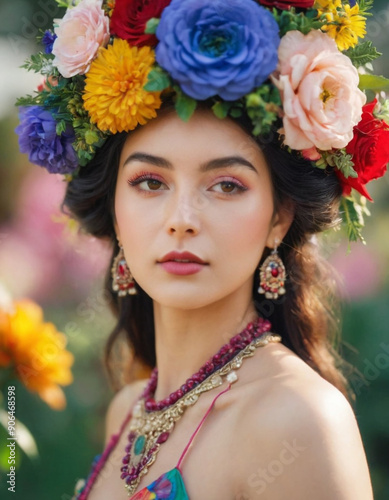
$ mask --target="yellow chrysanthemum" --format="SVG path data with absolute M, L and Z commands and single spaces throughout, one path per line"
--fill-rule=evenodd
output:
M 147 81 L 148 76 L 155 59 L 154 51 L 149 47 L 130 47 L 127 41 L 119 39 L 114 39 L 113 44 L 105 48 L 101 48 L 96 59 L 92 63 L 86 77 L 85 92 L 83 96 L 84 106 L 89 113 L 92 122 L 97 124 L 98 128 L 103 131 L 110 131 L 114 133 L 133 130 L 139 124 L 143 125 L 150 119 L 156 117 L 156 111 L 161 105 L 160 92 L 150 92 L 143 89 Z
M 347 4 L 342 5 L 340 1 L 336 0 L 317 0 L 317 4 L 319 8 L 319 14 L 324 15 L 328 22 L 321 29 L 334 39 L 340 51 L 343 51 L 355 46 L 358 42 L 358 38 L 363 38 L 366 33 L 366 18 L 359 14 L 359 6 L 357 4 L 352 7 Z
M 52 408 L 58 410 L 63 409 L 66 405 L 65 395 L 59 385 L 69 385 L 73 380 L 70 368 L 74 360 L 73 355 L 65 349 L 66 341 L 66 336 L 57 331 L 53 323 L 44 323 L 42 309 L 36 304 L 29 300 L 15 302 L 13 310 L 0 310 L 0 368 L 11 368 L 29 390 L 37 392 L 42 399 Z

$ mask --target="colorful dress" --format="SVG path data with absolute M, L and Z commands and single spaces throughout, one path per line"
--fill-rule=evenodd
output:
M 189 496 L 186 489 L 181 468 L 181 463 L 185 456 L 194 439 L 214 405 L 217 399 L 231 388 L 231 382 L 228 387 L 216 395 L 208 409 L 185 447 L 177 464 L 174 468 L 163 474 L 152 483 L 133 495 L 129 500 L 189 500 Z M 103 453 L 96 456 L 93 462 L 91 471 L 87 479 L 78 482 L 76 486 L 75 495 L 72 500 L 87 500 L 90 492 L 97 479 L 99 474 L 119 440 L 132 415 L 132 409 L 120 428 L 119 433 L 112 436 L 106 448 Z

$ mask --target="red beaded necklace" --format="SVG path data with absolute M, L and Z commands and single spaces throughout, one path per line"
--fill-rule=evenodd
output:
M 228 362 L 240 351 L 265 332 L 271 330 L 271 325 L 269 321 L 259 317 L 254 321 L 249 323 L 244 330 L 232 338 L 229 342 L 222 346 L 220 350 L 200 368 L 198 372 L 190 377 L 179 389 L 172 393 L 166 398 L 157 403 L 153 398 L 157 385 L 158 375 L 158 369 L 155 367 L 150 377 L 148 384 L 140 397 L 145 399 L 145 409 L 150 412 L 164 409 L 173 404 L 187 393 Z
M 128 435 L 128 444 L 125 449 L 126 453 L 124 457 L 121 477 L 125 482 L 129 493 L 135 491 L 141 475 L 145 474 L 155 459 L 158 449 L 168 438 L 175 424 L 171 422 L 170 412 L 174 411 L 176 415 L 175 420 L 179 419 L 187 407 L 197 401 L 198 396 L 193 393 L 200 390 L 209 390 L 222 383 L 220 375 L 224 369 L 231 362 L 252 343 L 258 342 L 259 337 L 272 329 L 269 321 L 262 318 L 257 318 L 248 324 L 243 331 L 236 335 L 227 343 L 193 375 L 177 390 L 161 401 L 155 401 L 153 397 L 157 386 L 158 374 L 157 367 L 153 370 L 148 383 L 134 407 L 133 416 L 134 422 Z M 163 423 L 152 432 L 150 430 L 153 420 L 165 422 L 165 427 Z M 202 389 L 201 385 L 208 388 Z

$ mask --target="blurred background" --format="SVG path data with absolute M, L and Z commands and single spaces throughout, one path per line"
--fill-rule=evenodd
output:
M 19 68 L 34 49 L 35 38 L 40 29 L 52 28 L 52 17 L 62 17 L 62 13 L 54 0 L 0 0 L 0 304 L 2 294 L 8 294 L 15 300 L 27 297 L 43 307 L 44 321 L 53 323 L 67 338 L 67 348 L 74 356 L 73 383 L 64 388 L 67 404 L 61 411 L 54 410 L 20 383 L 16 382 L 16 416 L 28 429 L 36 441 L 36 453 L 17 452 L 16 492 L 12 498 L 35 500 L 71 500 L 76 480 L 88 473 L 93 456 L 101 451 L 104 435 L 104 419 L 107 406 L 113 394 L 103 368 L 102 357 L 104 343 L 114 323 L 101 285 L 110 255 L 107 247 L 95 239 L 79 235 L 74 227 L 65 223 L 59 209 L 65 186 L 60 176 L 50 175 L 43 169 L 29 164 L 25 155 L 19 153 L 15 128 L 18 122 L 15 99 L 31 92 L 40 82 L 40 77 Z M 343 283 L 343 332 L 342 355 L 357 368 L 350 379 L 357 396 L 356 413 L 369 464 L 376 500 L 387 500 L 389 496 L 389 362 L 389 174 L 383 179 L 369 184 L 368 189 L 375 202 L 368 205 L 373 217 L 368 219 L 364 234 L 368 245 L 352 244 L 350 254 L 344 238 L 330 238 L 329 259 L 338 271 Z M 368 21 L 368 36 L 381 52 L 387 54 L 374 62 L 376 73 L 389 77 L 389 6 L 385 0 L 375 0 L 374 17 Z M 8 494 L 6 481 L 8 450 L 2 445 L 0 451 L 0 498 Z M 0 427 L 1 443 L 6 431 Z

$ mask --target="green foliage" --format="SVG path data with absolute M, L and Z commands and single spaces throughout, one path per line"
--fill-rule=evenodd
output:
M 175 108 L 179 117 L 184 121 L 187 122 L 195 111 L 197 105 L 197 101 L 188 96 L 184 94 L 178 86 L 173 86 L 176 93 L 175 102 Z
M 47 75 L 58 76 L 57 70 L 53 67 L 52 62 L 54 58 L 53 54 L 48 54 L 41 52 L 36 53 L 38 54 L 32 54 L 25 62 L 21 67 L 29 71 L 33 71 L 36 73 L 40 73 L 43 75 Z
M 323 151 L 322 154 L 322 158 L 315 164 L 320 168 L 324 168 L 328 165 L 332 167 L 335 167 L 342 172 L 347 179 L 348 177 L 357 178 L 358 176 L 357 172 L 354 169 L 354 164 L 352 161 L 352 155 L 347 154 L 346 150 L 342 149 L 335 152 L 335 153 Z
M 146 26 L 144 33 L 147 34 L 155 34 L 160 21 L 160 19 L 158 18 L 152 18 L 147 21 Z
M 256 91 L 245 96 L 246 104 L 246 111 L 254 126 L 252 133 L 257 136 L 261 134 L 266 134 L 270 133 L 281 112 L 281 98 L 278 89 L 274 86 L 270 84 L 264 84 L 256 90 Z
M 358 1 L 359 9 L 359 14 L 364 16 L 366 16 L 364 17 L 374 15 L 368 11 L 373 8 L 374 0 L 360 0 Z
M 212 107 L 212 109 L 216 117 L 223 119 L 227 117 L 228 116 L 228 112 L 232 104 L 231 102 L 223 101 L 217 101 Z
M 359 67 L 364 66 L 369 63 L 373 61 L 382 55 L 382 53 L 378 52 L 375 46 L 373 46 L 371 41 L 365 41 L 346 51 L 345 53 L 351 60 L 355 67 Z
M 374 111 L 374 115 L 376 118 L 385 121 L 389 126 L 389 99 L 386 99 L 382 102 L 378 101 L 378 105 L 376 107 Z
M 63 120 L 61 120 L 57 123 L 56 128 L 56 134 L 59 135 L 60 135 L 65 132 L 66 128 L 66 122 Z
M 370 90 L 376 92 L 380 92 L 382 91 L 389 92 L 389 79 L 382 76 L 373 75 L 369 74 L 361 74 L 359 77 L 359 88 L 362 90 Z
M 364 245 L 366 243 L 362 235 L 362 230 L 365 224 L 364 221 L 364 215 L 369 216 L 370 213 L 366 206 L 366 200 L 362 195 L 358 201 L 353 195 L 348 197 L 343 197 L 341 202 L 340 213 L 347 232 L 349 243 L 349 252 L 350 250 L 350 242 L 360 240 Z
M 40 105 L 41 99 L 41 95 L 37 92 L 35 93 L 38 95 L 32 96 L 33 95 L 28 95 L 24 97 L 17 98 L 15 105 L 15 106 L 20 107 L 36 105 Z
M 55 0 L 59 6 L 60 7 L 69 8 L 67 7 L 72 7 L 74 3 L 73 0 Z
M 243 111 L 243 106 L 242 102 L 238 101 L 218 101 L 211 107 L 216 117 L 223 119 L 229 115 L 234 118 L 237 118 L 241 116 Z
M 290 10 L 285 10 L 279 11 L 274 8 L 272 12 L 280 28 L 280 37 L 284 36 L 288 31 L 297 30 L 307 35 L 312 29 L 320 29 L 324 22 L 324 21 L 318 18 L 318 13 L 316 9 L 308 9 L 303 12 L 297 13 L 295 8 L 292 7 Z
M 145 91 L 153 92 L 162 91 L 171 86 L 171 81 L 170 77 L 167 72 L 160 67 L 156 66 L 151 69 L 148 75 L 148 80 L 144 87 Z

